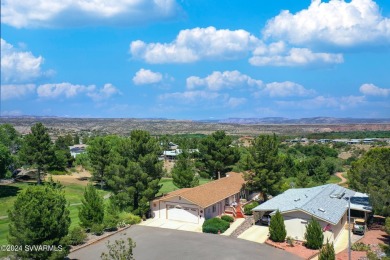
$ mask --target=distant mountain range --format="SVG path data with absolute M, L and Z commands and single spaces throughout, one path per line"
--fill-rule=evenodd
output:
M 236 124 L 303 124 L 307 125 L 308 124 L 375 124 L 390 123 L 390 118 L 344 118 L 322 117 L 314 117 L 308 118 L 292 119 L 280 117 L 267 117 L 265 118 L 231 118 L 212 121 L 210 120 L 209 122 L 221 123 Z
M 3 116 L 0 118 L 7 119 L 48 119 L 71 120 L 75 119 L 79 121 L 84 119 L 88 120 L 100 120 L 119 121 L 123 120 L 146 121 L 153 121 L 190 122 L 204 123 L 225 124 L 229 124 L 252 125 L 260 124 L 268 125 L 266 124 L 274 125 L 272 124 L 281 125 L 302 125 L 341 124 L 390 124 L 390 118 L 346 118 L 324 117 L 314 117 L 294 119 L 279 117 L 250 118 L 231 118 L 223 119 L 187 120 L 179 119 L 157 118 L 75 118 L 67 117 L 22 115 L 24 116 Z

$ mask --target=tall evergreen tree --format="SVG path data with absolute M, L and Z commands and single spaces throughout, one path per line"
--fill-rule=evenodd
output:
M 352 164 L 352 166 L 348 173 L 349 186 L 353 189 L 362 192 L 370 194 L 370 202 L 371 202 L 375 213 L 386 216 L 390 216 L 390 148 L 384 147 L 382 148 L 375 148 L 370 150 L 358 160 Z
M 324 238 L 323 232 L 321 227 L 319 223 L 316 219 L 312 218 L 311 219 L 311 220 L 306 226 L 305 238 L 306 242 L 306 247 L 310 248 L 311 249 L 319 249 L 322 247 Z
M 184 151 L 183 153 L 179 155 L 172 170 L 172 173 L 173 183 L 176 187 L 181 188 L 187 188 L 194 187 L 199 185 L 199 179 L 196 177 L 195 172 L 194 164 L 189 157 L 188 153 Z
M 134 214 L 143 215 L 149 210 L 149 201 L 153 199 L 161 187 L 159 183 L 162 175 L 162 162 L 157 159 L 161 151 L 157 139 L 151 137 L 148 132 L 140 130 L 135 130 L 131 132 L 130 138 L 123 138 L 119 140 L 113 152 L 112 161 L 107 176 L 107 184 L 112 189 L 114 194 L 113 199 L 117 205 L 122 210 L 132 211 Z
M 283 159 L 278 155 L 279 142 L 275 134 L 274 136 L 267 135 L 260 135 L 253 141 L 253 145 L 250 148 L 251 159 L 249 164 L 250 168 L 250 172 L 245 177 L 247 181 L 247 187 L 252 190 L 260 191 L 265 201 L 267 198 L 268 194 L 275 195 L 279 192 L 283 175 L 282 166 Z
M 234 165 L 239 161 L 240 157 L 239 151 L 236 147 L 232 146 L 232 139 L 230 136 L 226 135 L 225 131 L 217 131 L 212 134 L 201 140 L 201 143 L 199 144 L 200 156 L 200 170 L 207 173 L 211 177 L 217 179 L 218 177 L 223 176 L 232 169 Z
M 320 251 L 318 260 L 335 260 L 335 252 L 333 243 L 329 243 L 329 241 L 327 238 L 327 243 L 324 245 Z
M 13 207 L 9 212 L 9 234 L 8 239 L 9 243 L 16 246 L 39 245 L 58 246 L 62 246 L 62 251 L 57 252 L 51 251 L 32 251 L 22 250 L 16 252 L 18 256 L 24 259 L 62 259 L 66 256 L 68 251 L 65 245 L 64 239 L 68 233 L 68 229 L 70 225 L 69 211 L 67 208 L 67 203 L 63 192 L 61 186 L 47 184 L 40 186 L 29 186 L 19 193 L 14 203 Z
M 90 184 L 85 188 L 84 195 L 82 201 L 82 205 L 79 211 L 80 224 L 82 227 L 89 228 L 96 224 L 102 224 L 104 217 L 104 206 L 102 197 L 98 193 L 95 187 Z
M 29 164 L 37 167 L 37 183 L 40 184 L 41 182 L 41 176 L 42 172 L 46 170 L 48 166 L 52 161 L 54 157 L 54 154 L 51 141 L 47 130 L 42 123 L 37 123 L 31 127 L 31 133 L 25 136 L 23 144 L 20 153 L 20 155 L 23 161 Z
M 269 229 L 270 235 L 270 239 L 275 242 L 284 242 L 287 233 L 286 232 L 284 221 L 283 217 L 279 210 L 277 210 L 274 216 L 272 216 L 270 223 Z
M 95 177 L 100 179 L 101 190 L 103 187 L 103 185 L 106 172 L 111 160 L 110 159 L 110 155 L 111 147 L 108 141 L 103 137 L 96 137 L 92 142 L 91 140 L 90 144 L 87 149 L 87 153 L 90 159 L 92 167 L 93 167 L 93 174 Z

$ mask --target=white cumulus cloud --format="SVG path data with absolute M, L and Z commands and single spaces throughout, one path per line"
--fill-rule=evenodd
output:
M 161 82 L 163 78 L 162 74 L 158 72 L 153 72 L 153 71 L 141 68 L 139 71 L 137 71 L 135 75 L 132 80 L 133 80 L 134 84 L 139 85 L 152 84 Z
M 1 22 L 17 28 L 40 27 L 56 27 L 96 25 L 135 25 L 156 20 L 163 20 L 170 19 L 182 12 L 175 0 L 117 0 L 113 1 L 99 0 L 49 0 L 31 0 L 27 1 L 23 0 L 3 0 L 1 6 Z
M 227 103 L 228 107 L 233 108 L 234 108 L 243 104 L 246 103 L 247 99 L 245 98 L 240 98 L 232 97 L 228 99 Z
M 103 100 L 101 99 L 106 99 L 114 95 L 119 93 L 119 91 L 116 87 L 111 84 L 105 84 L 102 88 L 98 88 L 94 85 L 77 85 L 65 82 L 64 83 L 50 84 L 46 84 L 38 86 L 37 91 L 38 97 L 44 98 L 48 98 L 52 99 L 60 97 L 70 98 L 78 96 L 81 94 L 84 94 L 89 97 L 96 101 Z
M 308 99 L 301 100 L 295 101 L 276 101 L 275 103 L 279 105 L 284 107 L 297 109 L 300 108 L 310 110 L 322 108 L 332 108 L 337 109 L 344 110 L 358 106 L 363 104 L 366 102 L 364 96 L 349 96 L 335 97 L 318 96 Z
M 120 91 L 113 85 L 109 83 L 106 84 L 102 87 L 104 88 L 97 89 L 94 85 L 93 91 L 89 91 L 87 94 L 87 96 L 91 97 L 94 101 L 98 101 L 102 100 L 107 99 L 117 94 L 120 94 Z
M 280 14 L 268 21 L 266 26 L 263 31 L 264 37 L 276 39 L 281 39 L 293 44 L 326 44 L 336 46 L 348 47 L 368 44 L 369 45 L 388 45 L 390 41 L 390 19 L 381 15 L 378 5 L 373 0 L 353 0 L 349 1 L 341 0 L 331 0 L 327 2 L 323 2 L 320 0 L 313 0 L 308 8 L 293 14 L 286 10 L 282 11 Z
M 130 52 L 134 58 L 142 59 L 149 63 L 185 63 L 194 62 L 203 59 L 233 59 L 245 56 L 258 45 L 260 40 L 245 30 L 230 30 L 224 29 L 218 30 L 214 27 L 208 27 L 206 28 L 200 28 L 188 29 L 180 31 L 175 40 L 170 43 L 146 43 L 140 40 L 134 41 L 130 44 Z
M 380 88 L 376 86 L 373 84 L 363 84 L 359 89 L 362 94 L 369 96 L 377 96 L 386 97 L 390 95 L 390 89 L 388 88 Z
M 319 53 L 313 52 L 307 48 L 294 48 L 288 49 L 278 44 L 274 47 L 272 43 L 269 47 L 270 48 L 264 47 L 259 48 L 254 51 L 254 56 L 249 59 L 250 64 L 257 66 L 302 66 L 315 65 L 332 64 L 336 64 L 343 63 L 344 59 L 342 54 L 323 53 Z
M 30 82 L 37 79 L 47 75 L 47 72 L 42 72 L 41 67 L 44 61 L 42 56 L 35 57 L 31 52 L 18 50 L 12 45 L 8 43 L 3 39 L 1 37 L 1 81 L 4 83 L 23 83 Z
M 313 90 L 309 90 L 305 88 L 301 85 L 290 81 L 287 81 L 283 82 L 274 82 L 266 84 L 262 92 L 267 94 L 271 97 L 277 97 L 296 96 L 307 96 L 315 93 L 315 91 Z
M 160 100 L 169 100 L 173 99 L 181 102 L 182 103 L 195 103 L 199 102 L 203 100 L 215 100 L 215 99 L 223 97 L 225 100 L 226 96 L 215 92 L 211 92 L 202 90 L 200 91 L 188 91 L 182 92 L 166 93 L 159 96 Z
M 0 86 L 1 96 L 1 100 L 7 100 L 12 99 L 21 98 L 30 94 L 33 94 L 36 88 L 34 84 L 27 84 L 13 85 L 9 84 L 11 85 L 2 85 Z
M 236 70 L 232 71 L 223 71 L 225 72 L 216 71 L 204 78 L 201 78 L 196 76 L 192 76 L 187 78 L 186 83 L 188 89 L 192 89 L 199 86 L 207 87 L 209 90 L 216 91 L 220 90 L 224 88 L 233 88 L 237 87 L 248 86 L 260 87 L 264 84 L 261 80 L 257 80 Z

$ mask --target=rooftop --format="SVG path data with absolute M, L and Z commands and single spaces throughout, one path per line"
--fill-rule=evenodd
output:
M 368 201 L 368 197 L 366 194 L 358 193 L 352 190 L 333 184 L 329 184 L 310 188 L 290 189 L 253 209 L 253 211 L 275 211 L 279 209 L 282 213 L 299 210 L 323 220 L 334 225 L 338 223 L 341 218 L 345 213 L 348 207 L 348 197 L 355 197 L 351 199 L 351 209 L 366 211 L 370 211 Z
M 175 196 L 179 196 L 195 204 L 205 208 L 218 202 L 228 197 L 240 192 L 241 189 L 245 181 L 242 173 L 231 172 L 227 174 L 227 177 L 223 178 L 192 188 L 186 188 L 178 190 L 171 192 L 164 196 L 160 198 L 156 199 L 156 201 L 161 200 L 167 200 Z

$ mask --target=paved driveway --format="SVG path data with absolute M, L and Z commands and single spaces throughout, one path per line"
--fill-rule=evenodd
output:
M 184 231 L 201 232 L 202 232 L 202 225 L 185 222 L 170 220 L 156 218 L 158 219 L 149 219 L 140 223 L 139 225 L 143 226 L 156 227 L 163 228 L 180 230 Z
M 254 225 L 248 229 L 238 236 L 239 239 L 242 239 L 259 243 L 264 243 L 268 238 L 269 231 L 269 227 L 268 226 Z
M 282 260 L 286 259 L 293 260 L 301 259 L 296 256 L 281 250 L 265 245 L 239 239 L 217 235 L 158 228 L 135 225 L 126 230 L 111 236 L 109 239 L 112 243 L 115 239 L 131 237 L 137 244 L 134 250 L 134 257 L 138 260 L 188 260 L 211 259 L 235 260 L 246 259 L 269 259 Z M 69 255 L 70 259 L 92 260 L 99 259 L 102 252 L 106 250 L 106 246 L 107 238 L 94 244 L 74 252 Z

